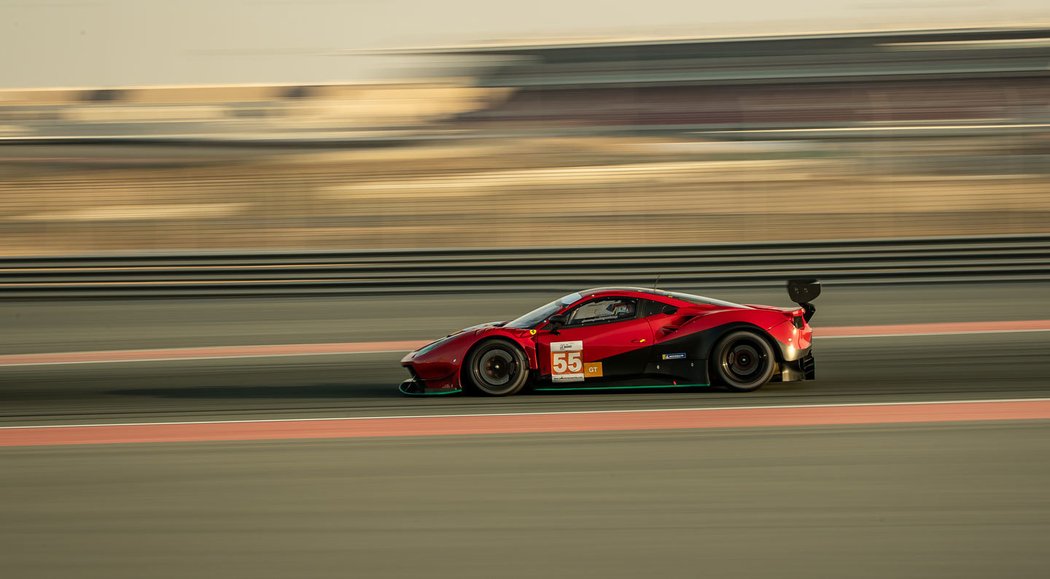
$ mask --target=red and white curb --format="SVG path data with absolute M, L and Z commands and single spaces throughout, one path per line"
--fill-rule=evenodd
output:
M 0 427 L 0 447 L 15 447 L 149 443 L 373 438 L 628 431 L 684 430 L 772 427 L 786 427 L 1050 420 L 1050 398 L 995 400 L 763 406 L 709 408 L 411 416 L 217 421 L 194 422 L 57 425 Z

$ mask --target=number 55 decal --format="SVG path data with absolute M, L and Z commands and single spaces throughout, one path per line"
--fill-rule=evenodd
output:
M 555 374 L 562 375 L 570 373 L 581 373 L 583 369 L 582 356 L 582 352 L 552 352 L 552 368 Z
M 602 376 L 601 362 L 584 364 L 583 359 L 583 341 L 571 341 L 569 342 L 551 342 L 551 366 L 553 382 L 573 382 L 582 381 L 587 377 L 593 378 Z

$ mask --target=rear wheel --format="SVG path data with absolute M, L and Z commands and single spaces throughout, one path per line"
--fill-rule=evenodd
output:
M 721 339 L 714 348 L 711 362 L 713 372 L 720 382 L 733 391 L 754 391 L 766 384 L 773 376 L 776 364 L 775 355 L 771 346 L 762 336 L 751 330 L 738 330 L 730 333 Z
M 504 396 L 514 394 L 521 390 L 527 382 L 529 367 L 524 353 L 520 348 L 501 340 L 494 340 L 482 344 L 469 355 L 467 363 L 468 375 L 474 390 L 485 395 L 496 396 Z

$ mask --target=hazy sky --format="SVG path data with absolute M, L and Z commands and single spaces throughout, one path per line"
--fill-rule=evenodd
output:
M 732 33 L 823 31 L 863 28 L 917 28 L 977 25 L 1050 24 L 1050 0 L 734 0 L 714 2 L 687 0 L 602 1 L 598 0 L 536 0 L 516 2 L 465 0 L 0 0 L 0 87 L 159 85 L 163 84 L 316 82 L 384 80 L 414 73 L 411 66 L 426 66 L 425 59 L 362 55 L 354 51 L 420 46 L 454 45 L 503 40 L 585 36 L 699 36 Z

